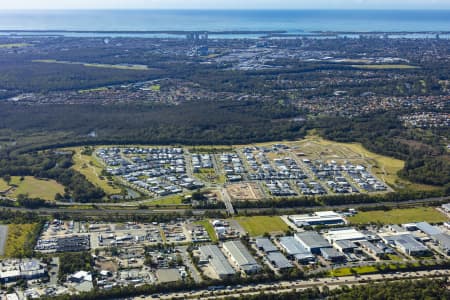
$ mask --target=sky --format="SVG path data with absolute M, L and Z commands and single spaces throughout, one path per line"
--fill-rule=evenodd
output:
M 0 0 L 0 10 L 3 9 L 450 9 L 450 0 Z

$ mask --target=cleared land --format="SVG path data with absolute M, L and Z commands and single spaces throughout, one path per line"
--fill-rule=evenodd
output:
M 387 211 L 377 211 L 359 212 L 354 216 L 347 219 L 354 224 L 367 224 L 373 222 L 378 222 L 384 224 L 399 224 L 424 221 L 432 223 L 436 223 L 445 222 L 449 219 L 443 214 L 434 208 L 430 207 L 418 207 L 420 208 L 398 209 L 394 209 Z
M 24 180 L 21 181 L 19 176 L 13 176 L 10 184 L 18 186 L 16 187 L 10 196 L 16 197 L 21 194 L 27 194 L 31 198 L 39 198 L 50 201 L 54 200 L 57 193 L 64 194 L 64 186 L 58 183 L 54 180 L 44 180 L 29 176 L 24 177 Z
M 393 69 L 415 69 L 419 67 L 409 65 L 399 64 L 387 64 L 385 65 L 352 65 L 353 68 L 368 69 L 378 69 L 382 70 Z
M 4 257 L 20 257 L 24 255 L 26 250 L 30 247 L 26 245 L 31 242 L 32 234 L 38 224 L 13 224 L 8 226 L 8 232 L 5 250 Z
M 38 63 L 45 63 L 64 64 L 81 65 L 85 67 L 106 68 L 113 69 L 132 70 L 141 71 L 143 70 L 146 71 L 150 69 L 147 66 L 143 65 L 116 65 L 108 64 L 86 63 L 80 62 L 60 61 L 51 59 L 47 59 L 45 60 L 33 60 L 33 62 Z
M 115 187 L 109 184 L 108 185 L 108 181 L 105 177 L 100 178 L 100 175 L 103 169 L 100 163 L 98 163 L 92 155 L 81 155 L 82 148 L 72 148 L 68 150 L 76 151 L 73 157 L 74 164 L 73 169 L 79 172 L 85 176 L 90 182 L 99 187 L 108 195 L 119 194 L 121 193 L 121 189 Z
M 248 232 L 250 236 L 259 236 L 265 233 L 281 232 L 285 232 L 289 229 L 287 225 L 280 217 L 276 216 L 254 216 L 250 217 L 239 217 L 235 218 L 242 227 Z
M 235 184 L 229 185 L 227 186 L 227 190 L 229 194 L 232 199 L 240 200 L 244 200 L 255 201 L 260 199 L 263 197 L 263 193 L 257 184 L 253 183 L 237 183 L 239 184 Z

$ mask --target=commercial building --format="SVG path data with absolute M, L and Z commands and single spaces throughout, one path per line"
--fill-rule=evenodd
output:
M 310 214 L 298 215 L 294 215 L 288 216 L 288 219 L 298 227 L 308 226 L 327 225 L 339 225 L 346 224 L 346 220 L 339 214 L 335 212 L 331 211 L 325 211 L 321 212 L 317 212 Z
M 302 263 L 310 262 L 315 260 L 315 256 L 300 243 L 293 237 L 287 236 L 289 237 L 281 237 L 279 242 L 281 246 L 284 250 L 288 257 L 289 257 L 296 260 L 297 262 Z
M 432 252 L 424 245 L 416 240 L 414 236 L 410 234 L 406 233 L 407 234 L 402 234 L 386 236 L 382 236 L 382 239 L 389 245 L 394 246 L 403 252 L 409 255 L 414 256 L 419 256 L 428 255 Z
M 332 247 L 327 240 L 326 240 L 318 233 L 314 231 L 305 231 L 307 232 L 296 233 L 295 235 L 295 239 L 305 248 L 309 251 L 314 254 L 320 254 L 320 249 L 325 248 L 330 248 Z
M 229 256 L 231 260 L 236 266 L 247 274 L 257 273 L 261 268 L 260 266 L 242 243 L 240 240 L 236 240 L 234 241 L 230 241 L 223 243 L 223 248 Z
M 209 263 L 215 274 L 221 279 L 234 275 L 236 273 L 224 255 L 216 245 L 207 245 L 199 247 L 200 255 L 200 262 Z

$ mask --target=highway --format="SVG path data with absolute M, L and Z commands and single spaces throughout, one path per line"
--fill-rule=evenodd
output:
M 166 208 L 144 209 L 139 209 L 136 204 L 136 201 L 134 206 L 131 206 L 128 202 L 127 205 L 104 203 L 93 204 L 91 203 L 69 204 L 65 203 L 63 206 L 90 206 L 94 205 L 98 208 L 88 209 L 63 207 L 31 209 L 16 207 L 4 207 L 5 209 L 9 209 L 17 211 L 26 211 L 35 212 L 41 215 L 49 216 L 55 213 L 65 213 L 82 214 L 89 216 L 111 215 L 115 214 L 120 215 L 128 215 L 133 214 L 140 215 L 157 214 L 178 213 L 182 214 L 189 210 L 195 215 L 204 215 L 206 211 L 211 212 L 225 212 L 225 209 L 206 209 Z M 306 212 L 312 212 L 322 210 L 338 210 L 351 207 L 354 208 L 384 206 L 396 208 L 399 207 L 407 207 L 424 204 L 431 202 L 439 202 L 450 201 L 450 196 L 442 197 L 396 202 L 368 203 L 362 204 L 353 204 L 330 206 L 295 207 L 291 208 L 278 208 L 277 210 L 280 214 L 291 211 L 294 209 L 301 209 Z M 246 212 L 254 214 L 263 213 L 267 211 L 273 211 L 273 208 L 245 208 Z M 107 208 L 113 206 L 118 208 Z
M 331 289 L 346 285 L 369 284 L 375 282 L 390 281 L 410 279 L 435 278 L 442 278 L 450 276 L 450 270 L 432 270 L 434 271 L 401 272 L 386 274 L 376 274 L 356 276 L 351 276 L 335 278 L 325 278 L 306 280 L 301 280 L 285 281 L 269 283 L 239 286 L 228 287 L 224 289 L 213 291 L 204 290 L 175 293 L 169 293 L 160 295 L 160 299 L 212 299 L 228 297 L 242 297 L 246 295 L 258 294 L 262 292 L 281 293 L 291 292 L 295 290 L 299 290 L 316 287 L 320 288 L 326 286 Z M 155 299 L 150 296 L 146 297 L 137 297 L 133 299 Z

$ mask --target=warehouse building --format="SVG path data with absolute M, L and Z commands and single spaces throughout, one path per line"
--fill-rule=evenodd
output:
M 281 246 L 284 250 L 288 257 L 295 260 L 300 263 L 305 263 L 313 261 L 315 261 L 315 256 L 308 250 L 304 247 L 293 237 L 287 236 L 289 237 L 281 237 L 280 240 L 280 244 Z
M 279 251 L 278 250 L 274 244 L 267 238 L 257 238 L 255 241 L 257 248 L 262 251 L 266 253 L 275 252 Z
M 200 255 L 200 263 L 209 263 L 214 272 L 218 278 L 223 279 L 232 276 L 236 273 L 224 255 L 216 245 L 207 245 L 199 247 Z
M 388 236 L 382 236 L 383 240 L 389 245 L 394 246 L 403 252 L 409 255 L 414 256 L 421 256 L 428 255 L 432 252 L 424 245 L 416 240 L 413 235 L 407 233 L 405 234 L 394 235 Z
M 383 256 L 385 253 L 382 249 L 376 246 L 372 243 L 368 241 L 363 241 L 359 242 L 360 246 L 368 253 L 374 256 L 379 257 Z
M 321 248 L 320 250 L 322 257 L 326 260 L 333 262 L 341 262 L 345 260 L 345 256 L 341 253 L 336 250 L 337 249 L 331 248 Z
M 294 215 L 288 216 L 288 219 L 298 227 L 308 226 L 327 225 L 339 225 L 346 224 L 346 220 L 339 214 L 335 212 L 331 211 L 325 211 L 321 212 L 317 212 L 310 214 L 298 215 Z
M 257 273 L 261 268 L 260 266 L 242 243 L 240 240 L 236 240 L 234 241 L 230 241 L 223 243 L 223 248 L 232 261 L 239 269 L 243 271 L 247 274 Z
M 267 259 L 272 265 L 274 267 L 278 269 L 288 269 L 293 267 L 292 263 L 280 252 L 279 251 L 277 252 L 271 252 L 267 254 Z
M 430 224 L 426 222 L 420 222 L 415 224 L 418 229 L 428 235 L 428 236 L 432 236 L 437 234 L 441 234 L 443 232 L 437 227 L 433 226 Z
M 325 239 L 326 239 L 331 243 L 338 241 L 345 241 L 343 240 L 354 241 L 367 240 L 367 236 L 361 232 L 353 228 L 336 228 L 338 229 L 333 229 L 329 230 L 326 234 L 324 234 Z
M 439 246 L 443 252 L 447 255 L 450 255 L 450 237 L 448 234 L 444 233 L 439 233 L 441 234 L 436 234 L 430 237 L 439 245 Z
M 323 248 L 331 248 L 332 246 L 318 233 L 314 231 L 305 231 L 307 232 L 296 233 L 295 235 L 295 239 L 305 248 L 310 252 L 314 254 L 320 254 L 320 249 Z
M 433 226 L 426 222 L 419 222 L 421 223 L 416 223 L 416 227 L 423 232 L 429 236 L 434 242 L 438 244 L 442 251 L 446 253 L 448 256 L 450 253 L 450 236 L 435 226 Z
M 37 260 L 32 259 L 28 260 L 29 259 L 20 261 L 14 260 L 5 260 L 0 263 L 0 283 L 7 283 L 14 282 L 20 279 L 28 280 L 37 279 L 47 276 L 47 271 L 44 265 Z
M 335 242 L 334 241 L 333 245 L 336 249 L 343 253 L 353 253 L 356 248 L 358 248 L 358 247 L 353 241 L 347 240 L 339 240 Z

